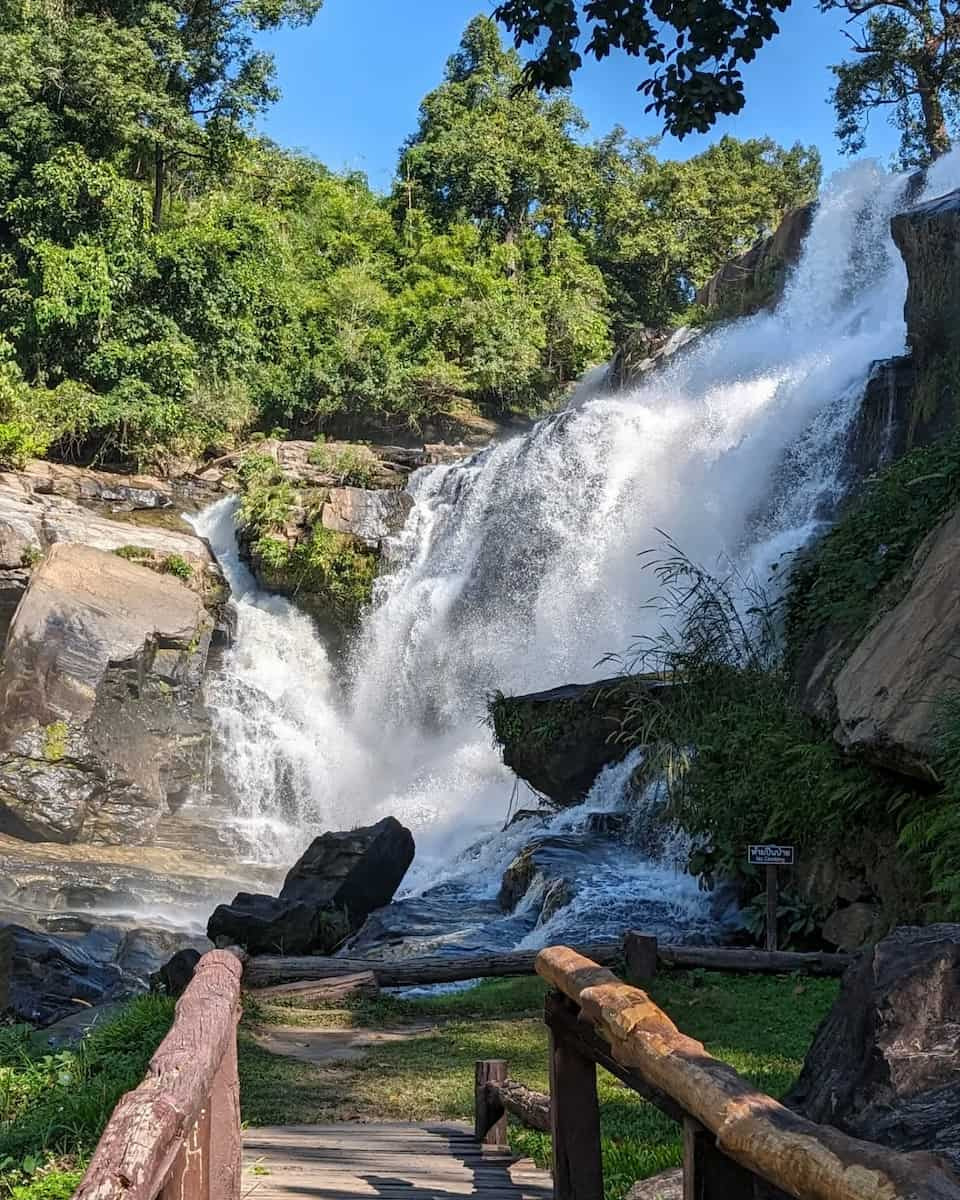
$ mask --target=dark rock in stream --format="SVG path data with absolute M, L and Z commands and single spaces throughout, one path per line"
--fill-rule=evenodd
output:
M 10 925 L 0 929 L 0 1014 L 9 1014 L 19 1021 L 45 1026 L 86 1008 L 118 1000 L 144 990 L 143 981 L 112 962 L 101 962 L 80 945 L 33 931 L 17 925 Z
M 179 998 L 183 993 L 190 982 L 201 957 L 200 953 L 193 949 L 184 949 L 173 955 L 151 979 L 151 984 L 155 989 L 175 998 Z
M 903 1151 L 928 1150 L 943 1153 L 956 1168 L 960 1168 L 960 1041 L 957 1036 L 960 1007 L 960 924 L 940 924 L 924 927 L 902 927 L 866 951 L 845 976 L 838 1000 L 820 1027 L 800 1077 L 784 1102 L 813 1121 L 832 1124 L 850 1135 Z
M 385 817 L 375 825 L 342 832 L 327 832 L 314 840 L 288 874 L 280 895 L 283 900 L 305 902 L 318 908 L 345 911 L 348 915 L 351 928 L 358 929 L 370 913 L 391 901 L 414 859 L 415 847 L 412 833 L 392 817 Z
M 208 937 L 217 945 L 242 945 L 252 954 L 272 954 L 305 955 L 317 949 L 320 939 L 320 911 L 316 906 L 306 903 L 247 893 L 239 893 L 231 904 L 218 906 L 209 920 L 207 929 Z

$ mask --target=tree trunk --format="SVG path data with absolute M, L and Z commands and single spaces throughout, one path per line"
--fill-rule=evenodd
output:
M 166 165 L 165 155 L 163 147 L 158 142 L 155 148 L 154 169 L 154 184 L 152 208 L 152 227 L 155 232 L 159 230 L 161 222 L 165 187 Z
M 939 89 L 932 81 L 932 72 L 920 69 L 917 73 L 918 89 L 924 123 L 924 138 L 932 160 L 936 159 L 950 150 L 951 144 Z

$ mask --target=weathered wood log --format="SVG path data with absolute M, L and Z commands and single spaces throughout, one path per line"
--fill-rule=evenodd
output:
M 320 980 L 288 983 L 263 988 L 247 989 L 249 995 L 255 1000 L 265 1002 L 294 1002 L 303 1008 L 353 998 L 374 998 L 379 995 L 379 986 L 375 975 L 371 970 L 349 974 L 343 974 Z
M 178 1004 L 172 1028 L 152 1058 L 144 1081 L 119 1101 L 75 1195 L 75 1200 L 155 1200 L 169 1179 L 173 1187 L 190 1187 L 189 1197 L 182 1191 L 183 1200 L 206 1194 L 219 1200 L 235 1200 L 239 1195 L 240 1136 L 236 1076 L 236 1040 L 242 960 L 228 949 L 206 953 Z M 235 1123 L 236 1129 L 219 1129 L 223 1122 Z M 206 1159 L 208 1150 L 212 1160 L 203 1166 L 196 1155 Z M 209 1105 L 210 1121 L 199 1120 Z
M 258 956 L 249 959 L 244 976 L 244 987 L 255 989 L 295 982 L 315 981 L 351 973 L 372 972 L 381 987 L 400 987 L 461 981 L 479 978 L 534 974 L 537 951 L 518 951 L 498 955 L 451 957 L 431 956 L 385 961 L 309 956 L 294 957 Z M 622 953 L 622 943 L 617 940 L 581 947 L 584 954 L 599 962 L 610 963 L 618 961 Z
M 640 1072 L 716 1138 L 718 1148 L 730 1159 L 800 1200 L 960 1200 L 960 1179 L 938 1155 L 922 1152 L 902 1154 L 848 1136 L 831 1127 L 817 1125 L 794 1114 L 741 1078 L 730 1066 L 711 1058 L 702 1044 L 682 1034 L 642 990 L 624 984 L 608 970 L 565 946 L 541 951 L 537 961 L 538 974 L 580 1006 L 582 1019 L 591 1023 L 609 1044 L 615 1060 Z
M 478 978 L 535 974 L 536 951 L 517 951 L 497 955 L 453 957 L 417 957 L 388 961 L 349 958 L 257 956 L 250 959 L 244 977 L 245 988 L 258 989 L 300 982 L 311 982 L 354 973 L 373 972 L 380 987 L 401 987 L 460 981 Z M 841 954 L 771 953 L 759 950 L 716 947 L 657 945 L 658 965 L 681 969 L 702 969 L 737 972 L 786 973 L 797 971 L 818 975 L 841 975 L 855 957 Z M 624 954 L 624 945 L 619 939 L 579 947 L 579 951 L 594 961 L 605 965 L 616 964 Z
M 687 946 L 659 944 L 657 948 L 658 965 L 680 969 L 702 969 L 741 973 L 785 974 L 795 972 L 826 976 L 841 976 L 856 959 L 855 955 L 838 953 L 774 952 L 757 949 L 728 947 Z
M 508 1078 L 499 1084 L 491 1083 L 487 1085 L 487 1091 L 496 1095 L 502 1108 L 519 1119 L 527 1127 L 544 1132 L 549 1132 L 551 1128 L 550 1095 L 533 1090 L 518 1082 Z

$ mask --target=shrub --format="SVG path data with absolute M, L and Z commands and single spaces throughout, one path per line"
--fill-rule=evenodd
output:
M 174 576 L 182 581 L 190 581 L 193 577 L 193 569 L 189 562 L 182 556 L 178 554 L 170 554 L 163 560 L 162 567 L 163 572 Z
M 131 1001 L 114 1017 L 92 1031 L 78 1046 L 53 1053 L 40 1051 L 27 1025 L 0 1030 L 0 1172 L 5 1186 L 17 1200 L 67 1200 L 78 1181 L 78 1168 L 87 1160 L 119 1098 L 141 1082 L 153 1052 L 169 1028 L 173 1014 L 173 1000 L 150 996 Z
M 310 463 L 329 473 L 339 485 L 369 488 L 375 479 L 378 462 L 374 454 L 365 447 L 353 445 L 339 447 L 318 443 L 310 453 L 309 458 Z
M 788 660 L 793 660 L 807 642 L 827 625 L 844 635 L 863 629 L 878 612 L 901 599 L 895 583 L 923 541 L 948 511 L 960 503 L 960 433 L 955 433 L 931 446 L 913 450 L 872 478 L 832 529 L 796 561 L 788 586 L 785 622 Z

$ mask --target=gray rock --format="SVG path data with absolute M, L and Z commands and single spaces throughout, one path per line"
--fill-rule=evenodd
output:
M 903 1151 L 928 1150 L 943 1153 L 956 1168 L 960 1163 L 960 925 L 941 924 L 924 927 L 902 927 L 865 952 L 845 976 L 838 999 L 818 1031 L 798 1081 L 785 1103 L 813 1121 L 834 1125 L 850 1135 Z
M 413 835 L 393 817 L 386 817 L 374 825 L 344 832 L 328 832 L 315 839 L 288 874 L 280 895 L 283 900 L 305 902 L 318 908 L 347 912 L 351 929 L 359 929 L 368 915 L 391 901 L 414 858 L 415 849 Z
M 36 571 L 10 628 L 0 686 L 0 832 L 7 814 L 15 833 L 24 826 L 35 840 L 149 844 L 165 811 L 185 800 L 192 782 L 202 778 L 210 725 L 200 699 L 200 688 L 213 625 L 200 597 L 171 576 L 160 575 L 111 554 L 78 545 L 56 544 Z
M 858 901 L 837 910 L 829 916 L 823 925 L 821 932 L 824 941 L 844 952 L 854 952 L 874 940 L 881 927 L 881 915 L 875 906 L 866 902 Z
M 683 1200 L 683 1171 L 678 1168 L 638 1182 L 633 1185 L 627 1194 L 626 1200 Z
M 401 529 L 413 505 L 413 499 L 407 492 L 394 489 L 371 490 L 353 487 L 331 488 L 327 502 L 323 505 L 321 520 L 324 527 L 333 531 L 352 535 L 369 548 L 379 550 L 387 537 Z

